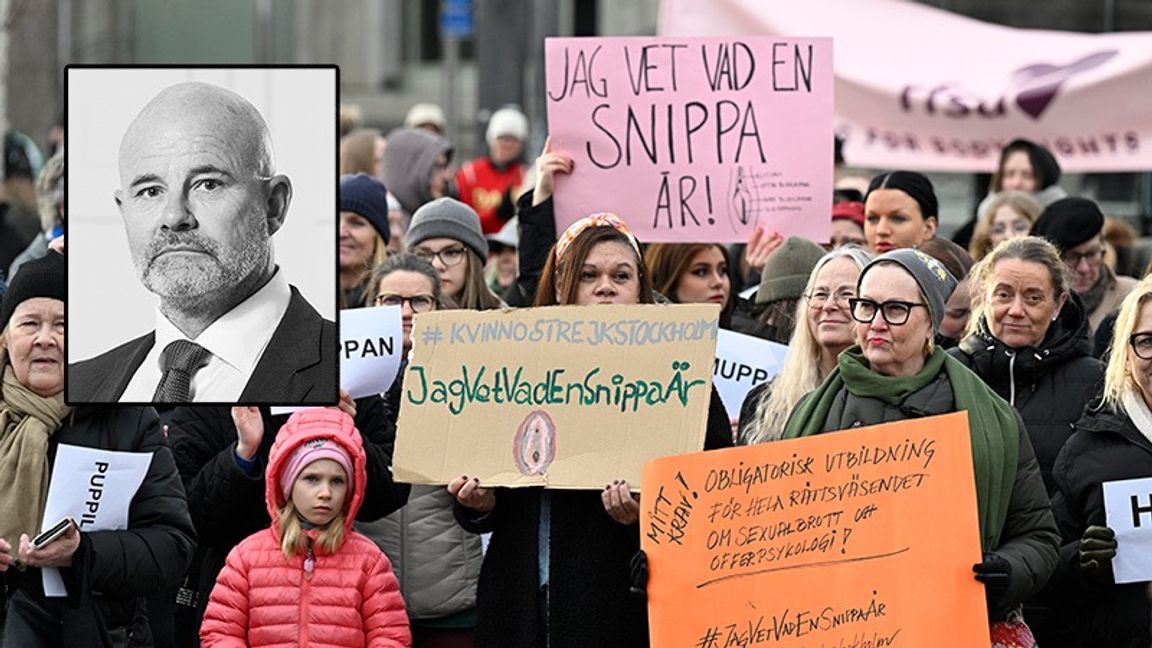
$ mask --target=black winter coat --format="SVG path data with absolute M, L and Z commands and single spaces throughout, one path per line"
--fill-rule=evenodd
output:
M 195 641 L 207 600 L 229 551 L 249 535 L 268 528 L 270 524 L 265 501 L 265 469 L 271 446 L 280 428 L 287 420 L 287 415 L 271 416 L 267 407 L 261 407 L 265 432 L 250 476 L 240 469 L 234 458 L 237 436 L 229 406 L 208 407 L 178 407 L 171 413 L 169 435 L 179 470 L 188 494 L 188 505 L 201 542 L 196 563 L 189 575 L 188 588 L 199 593 L 194 615 L 181 614 L 176 625 L 179 641 Z M 382 398 L 374 396 L 356 400 L 355 425 L 362 433 L 367 459 L 368 486 L 357 519 L 367 522 L 381 518 L 406 504 L 410 486 L 393 482 L 391 468 L 396 426 L 387 418 Z
M 1088 326 L 1079 297 L 1072 295 L 1050 327 L 1040 348 L 1011 349 L 990 334 L 985 322 L 981 322 L 979 332 L 965 337 L 957 348 L 948 352 L 978 375 L 998 394 L 1018 410 L 1030 436 L 1048 495 L 1053 494 L 1052 467 L 1059 452 L 1072 433 L 1072 424 L 1081 417 L 1087 404 L 1099 393 L 1103 378 L 1104 365 L 1090 355 L 1092 347 Z
M 530 306 L 534 303 L 536 290 L 549 252 L 557 239 L 552 198 L 547 199 L 539 205 L 533 206 L 533 189 L 523 193 L 516 204 L 519 225 L 518 268 L 518 275 L 516 280 L 502 296 L 508 305 L 514 307 Z
M 1152 477 L 1152 442 L 1138 430 L 1127 415 L 1108 408 L 1092 407 L 1075 426 L 1075 432 L 1057 458 L 1053 474 L 1058 489 L 1053 499 L 1053 509 L 1063 541 L 1057 570 L 1048 586 L 1048 593 L 1066 626 L 1063 631 L 1069 639 L 1061 645 L 1071 648 L 1106 647 L 1113 648 L 1147 648 L 1152 645 L 1150 610 L 1152 603 L 1147 592 L 1148 583 L 1116 585 L 1101 585 L 1085 578 L 1078 570 L 1078 545 L 1084 530 L 1091 525 L 1105 526 L 1105 516 L 1102 482 Z
M 457 505 L 456 517 L 464 528 L 477 533 L 492 532 L 478 586 L 478 616 L 474 642 L 475 648 L 604 648 L 649 648 L 645 600 L 630 593 L 630 561 L 640 548 L 638 526 L 618 524 L 606 514 L 598 491 L 547 490 L 540 488 L 496 488 L 496 507 L 486 516 Z M 704 448 L 731 447 L 731 429 L 722 403 L 713 388 Z M 550 511 L 549 583 L 546 605 L 539 587 L 538 543 L 541 504 L 547 496 Z
M 92 606 L 99 610 L 106 628 L 132 626 L 140 599 L 177 584 L 194 556 L 195 533 L 174 459 L 155 411 L 149 407 L 118 406 L 101 408 L 78 408 L 49 440 L 49 465 L 54 465 L 58 445 L 63 444 L 121 452 L 150 453 L 152 457 L 149 468 L 129 507 L 129 529 L 117 531 L 87 531 L 81 534 L 81 543 L 73 557 L 73 567 L 60 569 L 70 595 L 66 598 L 44 599 L 40 571 L 33 568 L 19 575 L 15 570 L 0 575 L 0 583 L 17 590 L 25 609 L 37 609 L 64 623 L 49 628 L 62 637 L 49 645 L 87 646 L 100 644 L 92 632 Z M 5 638 L 11 645 L 34 645 L 17 636 Z

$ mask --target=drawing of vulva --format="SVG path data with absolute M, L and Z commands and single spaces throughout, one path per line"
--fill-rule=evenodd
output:
M 522 475 L 544 475 L 555 457 L 556 431 L 555 424 L 544 410 L 533 410 L 521 423 L 515 435 L 513 453 L 516 464 Z

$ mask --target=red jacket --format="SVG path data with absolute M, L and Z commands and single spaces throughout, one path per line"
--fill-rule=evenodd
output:
M 513 162 L 502 170 L 498 169 L 486 155 L 472 160 L 461 167 L 455 177 L 459 199 L 473 208 L 480 218 L 482 230 L 486 235 L 498 232 L 504 224 L 497 214 L 505 193 L 520 186 L 524 179 L 524 166 L 518 162 Z
M 345 524 L 344 542 L 334 554 L 316 553 L 312 577 L 306 577 L 303 552 L 287 560 L 280 548 L 279 530 L 274 521 L 272 528 L 251 535 L 231 551 L 210 597 L 200 633 L 203 648 L 261 646 L 404 648 L 412 646 L 406 610 L 389 561 L 373 541 L 351 529 L 353 521 L 362 501 L 366 476 L 366 457 L 360 436 L 349 416 L 335 410 L 308 410 L 314 423 L 303 423 L 291 430 L 291 420 L 272 445 L 266 476 L 266 500 L 271 518 L 276 521 L 284 499 L 279 490 L 280 472 L 296 448 L 312 439 L 330 437 L 342 444 L 352 458 L 355 472 Z

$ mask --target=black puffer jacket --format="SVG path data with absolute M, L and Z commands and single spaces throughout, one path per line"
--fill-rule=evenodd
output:
M 1152 442 L 1138 430 L 1127 415 L 1112 409 L 1093 406 L 1075 426 L 1075 432 L 1057 458 L 1053 474 L 1058 489 L 1053 499 L 1053 509 L 1063 541 L 1057 569 L 1047 589 L 1060 618 L 1067 624 L 1061 634 L 1069 638 L 1063 645 L 1072 648 L 1107 646 L 1111 648 L 1146 648 L 1152 645 L 1150 630 L 1150 602 L 1146 583 L 1115 585 L 1101 585 L 1084 578 L 1078 568 L 1078 542 L 1088 525 L 1106 525 L 1102 482 L 1152 477 Z
M 1092 347 L 1087 321 L 1079 297 L 1072 295 L 1050 327 L 1040 347 L 1013 349 L 991 335 L 985 322 L 981 322 L 979 332 L 965 337 L 957 348 L 948 351 L 983 379 L 991 388 L 1019 411 L 1027 429 L 1038 460 L 1047 492 L 1053 494 L 1052 467 L 1057 455 L 1072 432 L 1072 424 L 1080 418 L 1086 406 L 1098 393 L 1102 384 L 1103 364 L 1090 356 Z
M 151 407 L 78 408 L 50 439 L 49 465 L 53 465 L 60 444 L 118 452 L 147 453 L 153 455 L 146 474 L 130 503 L 127 530 L 84 532 L 70 568 L 60 569 L 70 594 L 67 598 L 44 598 L 40 571 L 32 568 L 22 574 L 13 569 L 0 576 L 0 586 L 23 598 L 24 610 L 39 609 L 53 619 L 52 631 L 65 633 L 57 645 L 82 646 L 99 645 L 99 637 L 92 633 L 92 605 L 99 609 L 105 625 L 109 629 L 131 625 L 142 597 L 152 595 L 178 583 L 193 556 L 195 536 L 179 475 L 156 413 Z M 23 645 L 24 635 L 8 638 L 6 645 Z M 28 620 L 35 627 L 44 618 Z

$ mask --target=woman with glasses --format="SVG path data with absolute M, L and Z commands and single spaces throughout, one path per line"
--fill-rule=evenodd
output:
M 862 269 L 854 298 L 849 299 L 858 345 L 845 350 L 821 385 L 796 406 L 785 428 L 783 438 L 796 438 L 851 428 L 968 410 L 983 560 L 972 567 L 976 579 L 984 583 L 990 619 L 1020 629 L 1012 612 L 1041 587 L 1055 567 L 1059 539 L 1032 447 L 1017 413 L 966 367 L 934 346 L 934 335 L 943 316 L 944 303 L 957 282 L 939 261 L 917 250 L 898 250 L 878 257 Z
M 1052 505 L 1063 541 L 1058 568 L 1047 589 L 1057 604 L 1066 646 L 1144 647 L 1151 646 L 1149 583 L 1116 584 L 1111 562 L 1120 544 L 1106 522 L 1102 483 L 1152 477 L 1152 279 L 1144 278 L 1124 300 L 1116 323 L 1114 343 L 1109 353 L 1102 398 L 1075 425 L 1074 433 L 1056 459 L 1053 475 L 1057 488 Z
M 453 512 L 454 498 L 441 486 L 413 485 L 407 505 L 377 522 L 357 523 L 357 529 L 377 542 L 392 561 L 406 605 L 415 648 L 470 646 L 476 617 L 476 588 L 483 555 L 479 536 L 466 531 L 457 524 Z M 439 272 L 430 264 L 412 253 L 403 253 L 389 258 L 375 270 L 368 285 L 370 302 L 376 306 L 400 306 L 403 327 L 403 350 L 406 358 L 412 346 L 411 333 L 414 316 L 444 308 Z M 392 422 L 397 422 L 402 391 L 403 367 L 395 383 L 385 396 L 385 409 Z
M 1027 236 L 1043 209 L 1042 205 L 1028 193 L 1020 192 L 1005 192 L 998 195 L 988 202 L 975 227 L 969 249 L 973 259 L 979 261 L 1001 242 L 1014 237 Z
M 457 517 L 465 529 L 493 533 L 480 577 L 476 648 L 503 648 L 648 648 L 646 607 L 642 598 L 629 593 L 633 583 L 631 562 L 639 550 L 639 504 L 624 481 L 606 485 L 603 491 L 549 490 L 542 488 L 484 488 L 476 480 L 461 476 L 447 487 L 458 499 Z M 622 220 L 614 215 L 601 213 L 581 219 L 567 229 L 548 253 L 534 305 L 574 305 L 653 304 L 653 289 L 637 241 Z M 731 446 L 731 435 L 722 405 L 714 393 L 705 441 L 705 448 Z
M 483 269 L 488 257 L 488 242 L 482 232 L 478 215 L 472 208 L 454 199 L 445 197 L 425 204 L 415 212 L 405 237 L 406 249 L 428 262 L 437 270 L 444 295 L 455 307 L 473 310 L 487 310 L 501 307 L 501 301 L 486 285 Z
M 1053 493 L 1052 465 L 1071 432 L 1071 425 L 1083 414 L 1085 405 L 1098 393 L 1103 377 L 1103 365 L 1092 357 L 1087 317 L 1080 300 L 1071 290 L 1066 269 L 1055 247 L 1038 237 L 1019 237 L 1000 244 L 972 270 L 973 313 L 965 336 L 952 355 L 976 373 L 998 394 L 1018 410 L 1027 428 L 1048 493 Z
M 789 353 L 781 370 L 773 380 L 750 390 L 741 408 L 738 441 L 742 446 L 779 439 L 788 415 L 803 396 L 815 389 L 821 381 L 836 365 L 838 355 L 854 343 L 854 323 L 849 313 L 848 300 L 856 295 L 856 284 L 861 270 L 873 258 L 867 251 L 857 245 L 845 245 L 824 255 L 817 263 L 807 282 L 795 316 L 800 325 L 796 326 L 788 343 Z

